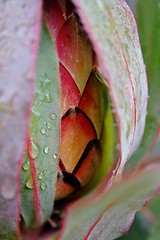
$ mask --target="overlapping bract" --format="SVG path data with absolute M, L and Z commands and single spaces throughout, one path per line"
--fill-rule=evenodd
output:
M 74 12 L 74 6 L 69 2 L 55 1 L 51 3 L 51 1 L 45 1 L 45 18 L 50 32 L 56 44 L 57 52 L 59 60 L 59 67 L 61 83 L 61 130 L 60 153 L 60 160 L 59 167 L 56 200 L 67 196 L 74 191 L 78 190 L 89 182 L 98 170 L 98 168 L 101 162 L 101 152 L 100 141 L 103 124 L 104 112 L 104 86 L 99 80 L 94 53 L 92 46 L 77 16 Z

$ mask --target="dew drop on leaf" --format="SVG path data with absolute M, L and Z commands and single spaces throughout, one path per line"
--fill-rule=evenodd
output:
M 32 113 L 38 117 L 40 117 L 41 114 L 36 110 L 34 106 L 32 108 Z
M 43 134 L 47 133 L 45 132 L 47 131 L 43 128 L 41 128 L 40 132 Z
M 44 78 L 44 82 L 47 84 L 50 84 L 51 82 L 51 80 L 47 78 L 45 80 Z
M 46 155 L 49 151 L 49 148 L 47 147 L 44 148 L 44 152 Z
M 50 129 L 51 131 L 51 124 L 48 122 L 47 121 L 46 125 L 49 131 Z
M 53 156 L 54 159 L 56 159 L 58 155 L 55 153 Z
M 31 149 L 29 149 L 29 154 L 32 159 L 34 159 L 38 157 L 39 153 L 39 147 L 32 139 L 31 141 Z
M 28 189 L 33 189 L 33 184 L 32 177 L 30 175 L 26 182 L 26 184 L 25 184 Z
M 51 120 L 55 120 L 56 116 L 54 113 L 51 113 L 50 116 Z
M 47 94 L 44 95 L 44 101 L 49 103 L 53 101 L 52 100 L 51 95 L 47 93 Z
M 46 185 L 43 181 L 40 186 L 42 190 L 45 190 L 47 186 Z
M 30 169 L 30 165 L 29 161 L 25 161 L 22 167 L 24 171 L 28 171 Z
M 40 180 L 43 179 L 44 175 L 43 171 L 42 173 L 41 171 L 38 176 L 39 181 Z

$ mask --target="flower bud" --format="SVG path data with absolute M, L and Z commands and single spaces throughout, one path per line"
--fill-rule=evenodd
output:
M 56 47 L 59 60 L 59 68 L 61 83 L 61 114 L 60 155 L 57 181 L 56 196 L 56 200 L 64 198 L 84 186 L 93 178 L 97 171 L 101 162 L 101 153 L 100 140 L 103 123 L 104 111 L 103 84 L 99 81 L 98 72 L 96 68 L 94 53 L 92 46 L 83 28 L 82 27 L 78 17 L 74 12 L 73 6 L 69 2 L 55 1 L 51 6 L 46 4 L 45 8 L 47 9 L 46 21 L 50 32 L 56 44 Z

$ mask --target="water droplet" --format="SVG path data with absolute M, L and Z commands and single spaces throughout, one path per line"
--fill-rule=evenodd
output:
M 30 169 L 30 165 L 29 161 L 25 161 L 22 167 L 24 169 L 22 170 L 28 171 Z
M 39 148 L 38 144 L 36 144 L 32 139 L 31 142 L 31 148 L 29 148 L 29 154 L 32 159 L 38 158 L 37 157 L 39 154 Z
M 38 179 L 41 179 L 39 180 L 43 179 L 44 175 L 43 171 L 42 173 L 41 171 L 38 176 Z
M 56 116 L 56 114 L 52 113 L 50 115 L 51 120 L 55 120 Z
M 47 147 L 44 148 L 44 153 L 48 154 L 47 153 L 49 152 L 49 148 Z
M 53 156 L 54 159 L 56 159 L 58 155 L 55 153 Z
M 48 121 L 46 124 L 46 125 L 49 130 L 51 130 L 51 125 Z
M 50 103 L 52 100 L 51 95 L 47 93 L 47 94 L 44 95 L 44 101 Z
M 50 84 L 51 82 L 51 80 L 47 78 L 45 80 L 44 78 L 44 82 L 47 84 Z
M 40 186 L 42 190 L 45 190 L 47 186 L 46 185 L 43 181 Z
M 40 132 L 43 134 L 47 133 L 45 132 L 47 131 L 43 128 L 41 128 Z
M 2 180 L 1 185 L 1 193 L 4 199 L 8 200 L 12 200 L 15 197 L 16 193 L 16 185 L 15 181 L 13 177 L 6 177 Z
M 26 187 L 29 189 L 33 189 L 33 184 L 32 177 L 30 175 L 26 182 Z
M 36 110 L 34 106 L 32 108 L 32 113 L 38 117 L 40 117 L 41 114 Z

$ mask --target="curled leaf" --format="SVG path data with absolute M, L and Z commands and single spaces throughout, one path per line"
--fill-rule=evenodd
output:
M 97 200 L 87 198 L 80 201 L 71 205 L 68 209 L 67 214 L 67 218 L 65 219 L 63 232 L 61 232 L 60 239 L 64 240 L 71 239 L 76 239 L 80 240 L 85 239 L 102 239 L 112 240 L 124 234 L 129 228 L 133 220 L 135 212 L 139 210 L 146 204 L 159 188 L 160 168 L 159 164 L 154 164 L 145 168 L 140 171 L 136 172 L 131 176 L 126 178 L 121 181 L 115 186 L 101 196 L 96 199 Z
M 146 121 L 146 126 L 142 142 L 137 152 L 131 159 L 128 166 L 132 166 L 144 158 L 149 159 L 152 152 L 155 146 L 157 141 L 160 134 L 160 109 L 158 104 L 157 104 L 160 100 L 160 80 L 159 82 L 160 76 L 160 69 L 159 65 L 160 59 L 160 44 L 159 40 L 160 36 L 160 12 L 159 1 L 157 0 L 154 1 L 148 0 L 144 2 L 143 0 L 138 0 L 135 6 L 135 15 L 137 22 L 142 50 L 146 66 L 149 88 L 148 110 Z
M 124 1 L 94 1 L 94 3 L 90 1 L 73 1 L 76 6 L 82 22 L 92 42 L 99 61 L 99 67 L 109 86 L 109 93 L 112 100 L 114 111 L 116 114 L 119 131 L 120 152 L 119 169 L 120 173 L 123 169 L 124 165 L 130 156 L 137 148 L 141 140 L 144 131 L 147 103 L 148 96 L 147 89 L 147 83 L 144 65 L 135 21 L 132 14 L 127 5 Z
M 1 13 L 0 20 L 0 42 L 1 46 L 0 71 L 1 78 L 0 89 L 0 130 L 1 134 L 0 141 L 1 150 L 0 165 L 1 165 L 0 172 L 0 238 L 3 239 L 7 236 L 14 239 L 17 234 L 20 214 L 20 174 L 21 162 L 26 142 L 27 129 L 29 117 L 29 110 L 33 86 L 35 62 L 39 39 L 39 24 L 41 19 L 40 15 L 41 9 L 41 1 L 33 0 L 35 1 L 16 1 L 0 1 L 0 8 Z

